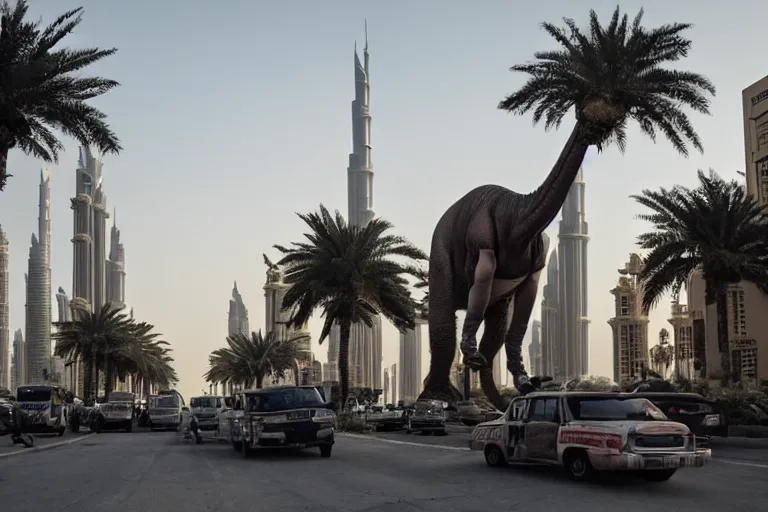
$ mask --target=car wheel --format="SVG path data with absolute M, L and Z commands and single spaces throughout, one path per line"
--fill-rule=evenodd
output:
M 73 433 L 79 433 L 80 428 L 80 424 L 79 419 L 75 417 L 71 419 L 70 424 L 70 431 Z
M 66 430 L 67 429 L 63 426 L 59 427 L 57 434 L 58 437 L 62 437 L 64 434 Z
M 248 458 L 252 454 L 253 450 L 250 445 L 245 439 L 241 443 L 241 452 L 244 458 Z
M 647 481 L 652 482 L 663 482 L 668 480 L 676 473 L 676 469 L 665 469 L 663 470 L 656 470 L 640 471 L 638 474 L 639 477 Z
M 566 454 L 564 458 L 564 465 L 567 472 L 570 477 L 577 480 L 587 480 L 593 477 L 595 472 L 588 455 L 586 451 L 582 450 L 577 450 Z
M 127 433 L 132 433 L 133 426 L 133 422 L 132 421 L 128 421 L 125 429 Z
M 322 444 L 319 446 L 321 457 L 326 458 L 330 458 L 332 453 L 332 449 L 333 445 L 331 444 Z
M 242 442 L 238 441 L 232 440 L 232 447 L 235 452 L 239 452 L 241 451 L 243 446 Z
M 496 445 L 487 445 L 484 450 L 485 459 L 488 466 L 493 467 L 502 467 L 508 465 L 502 450 Z

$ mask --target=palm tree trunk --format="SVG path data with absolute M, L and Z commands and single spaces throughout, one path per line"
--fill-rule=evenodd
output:
M 294 360 L 293 366 L 294 380 L 294 385 L 298 387 L 300 384 L 300 380 L 299 369 L 298 360 Z
M 257 373 L 255 376 L 255 385 L 256 389 L 261 389 L 263 386 L 264 375 L 262 374 Z
M 3 191 L 5 187 L 7 178 L 11 176 L 7 171 L 7 163 L 8 159 L 9 149 L 6 144 L 0 144 L 0 191 Z
M 93 368 L 92 357 L 89 350 L 83 354 L 78 363 L 83 374 L 83 399 L 87 404 L 92 397 Z
M 727 293 L 725 287 L 717 292 L 716 300 L 717 320 L 717 338 L 721 361 L 721 370 L 723 374 L 723 384 L 728 384 L 731 380 L 731 362 L 728 335 L 728 326 Z
M 339 348 L 338 365 L 340 385 L 340 389 L 342 408 L 345 406 L 349 390 L 349 344 L 351 328 L 351 322 L 345 319 L 340 325 L 340 333 Z

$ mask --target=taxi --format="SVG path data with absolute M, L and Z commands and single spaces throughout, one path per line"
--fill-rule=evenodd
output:
M 546 464 L 563 466 L 572 478 L 588 479 L 603 471 L 628 471 L 650 481 L 660 482 L 670 479 L 678 469 L 700 467 L 711 459 L 711 450 L 697 447 L 695 437 L 686 425 L 669 420 L 660 409 L 647 399 L 631 394 L 620 393 L 555 391 L 551 392 L 535 392 L 513 400 L 502 417 L 496 420 L 479 424 L 472 432 L 470 446 L 471 450 L 483 451 L 488 466 L 504 466 L 508 464 Z

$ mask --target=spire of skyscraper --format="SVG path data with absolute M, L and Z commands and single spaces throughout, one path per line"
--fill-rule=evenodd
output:
M 367 24 L 367 19 L 365 25 L 365 44 L 363 54 L 363 62 L 361 64 L 355 44 L 354 65 L 355 98 L 352 103 L 352 152 L 349 156 L 349 165 L 347 170 L 348 186 L 348 223 L 354 226 L 364 226 L 374 218 L 373 201 L 373 181 L 374 175 L 371 157 L 370 71 L 370 61 Z M 368 387 L 381 389 L 382 373 L 381 320 L 377 317 L 372 328 L 360 323 L 352 326 L 349 349 L 349 379 L 350 387 Z M 337 350 L 339 331 L 336 327 L 331 333 L 329 348 Z M 329 352 L 329 362 L 332 360 Z

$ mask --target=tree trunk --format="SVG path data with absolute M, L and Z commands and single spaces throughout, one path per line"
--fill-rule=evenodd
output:
M 7 164 L 8 160 L 9 148 L 4 144 L 0 144 L 0 192 L 4 190 L 6 183 L 8 177 L 13 176 L 7 173 Z
M 346 402 L 349 391 L 349 346 L 351 327 L 351 322 L 345 319 L 340 325 L 340 333 L 339 348 L 338 365 L 342 408 L 346 407 Z
M 82 354 L 79 364 L 83 373 L 83 395 L 82 399 L 88 404 L 92 396 L 93 366 L 93 360 L 89 349 Z
M 720 353 L 721 363 L 721 370 L 723 374 L 722 381 L 726 386 L 731 380 L 731 362 L 729 346 L 727 295 L 727 289 L 723 288 L 717 292 L 716 299 L 717 321 L 717 336 L 718 348 Z
M 298 387 L 300 384 L 299 366 L 297 360 L 294 360 L 293 368 L 294 378 L 294 385 Z
M 111 364 L 105 359 L 105 371 L 105 383 L 104 387 L 105 391 L 105 399 L 108 400 L 111 393 L 113 389 L 114 380 L 115 380 L 113 365 Z
M 255 381 L 256 383 L 255 385 L 256 389 L 261 389 L 263 386 L 264 375 L 263 374 L 259 374 L 257 373 L 255 377 Z

